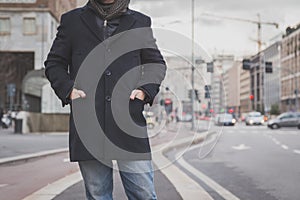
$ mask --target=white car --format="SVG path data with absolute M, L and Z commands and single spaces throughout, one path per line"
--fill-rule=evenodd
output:
M 246 118 L 245 121 L 246 125 L 260 125 L 264 124 L 264 116 L 259 112 L 250 112 Z

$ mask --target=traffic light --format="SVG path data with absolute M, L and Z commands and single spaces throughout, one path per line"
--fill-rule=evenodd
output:
M 199 91 L 197 90 L 195 90 L 195 99 L 198 100 L 199 98 Z
M 160 105 L 163 106 L 164 106 L 164 100 L 162 98 L 160 101 Z
M 205 92 L 205 99 L 210 99 L 210 92 Z
M 204 86 L 205 94 L 205 99 L 210 99 L 210 94 L 211 86 L 210 85 L 206 85 Z
M 167 97 L 164 101 L 165 110 L 168 115 L 172 112 L 173 106 L 172 107 L 173 104 L 172 99 L 168 98 Z
M 204 88 L 205 91 L 207 91 L 211 90 L 211 85 L 205 85 Z
M 252 102 L 254 99 L 254 95 L 250 95 L 249 97 Z
M 242 69 L 245 70 L 250 70 L 251 68 L 251 60 L 249 59 L 243 59 L 242 63 L 243 63 Z
M 214 72 L 214 63 L 212 62 L 208 63 L 207 64 L 207 72 L 212 73 Z
M 272 73 L 273 72 L 272 63 L 273 62 L 265 62 L 265 72 L 268 73 Z

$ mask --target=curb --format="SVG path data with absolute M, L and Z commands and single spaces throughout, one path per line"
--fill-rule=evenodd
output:
M 195 181 L 186 174 L 176 166 L 170 164 L 170 160 L 167 159 L 164 154 L 172 150 L 177 148 L 181 148 L 190 144 L 191 145 L 197 144 L 202 142 L 206 136 L 208 136 L 214 132 L 208 133 L 208 132 L 204 135 L 198 136 L 193 136 L 186 138 L 180 140 L 176 142 L 171 146 L 163 148 L 164 144 L 155 147 L 155 149 L 162 149 L 153 157 L 153 161 L 156 165 L 160 166 L 164 166 L 160 171 L 166 176 L 173 185 L 181 197 L 185 200 L 195 200 L 200 198 L 204 200 L 213 200 L 211 196 Z
M 38 158 L 55 154 L 67 152 L 70 150 L 67 148 L 60 148 L 62 149 L 57 149 L 53 150 L 43 151 L 36 153 L 29 154 L 25 154 L 18 156 L 11 157 L 5 158 L 0 159 L 0 165 L 7 164 L 15 162 L 26 161 L 31 159 Z
M 39 190 L 24 198 L 23 200 L 50 200 L 54 198 L 65 190 L 69 187 L 75 184 L 80 181 L 81 181 L 81 174 L 80 172 L 76 172 L 72 174 L 58 180 L 46 186 Z
M 199 197 L 204 200 L 212 200 L 208 193 L 196 182 L 174 165 L 170 165 L 161 170 L 161 171 L 170 181 L 177 191 L 181 197 L 185 200 L 192 200 L 199 199 Z M 50 200 L 52 199 L 61 193 L 66 189 L 82 180 L 81 174 L 80 172 L 76 172 L 72 174 L 58 180 L 46 186 L 26 197 L 22 200 Z M 153 162 L 156 164 L 162 164 L 170 161 L 163 155 L 167 152 L 173 149 L 182 147 L 188 144 L 197 144 L 203 141 L 205 137 L 213 133 L 208 133 L 203 136 L 193 136 L 186 138 L 180 140 L 176 142 L 172 146 L 163 148 L 164 144 L 153 147 L 153 151 L 159 149 L 164 149 L 153 158 Z

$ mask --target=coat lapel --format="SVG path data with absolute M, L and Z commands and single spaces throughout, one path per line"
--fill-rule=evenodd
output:
M 128 13 L 127 13 L 121 17 L 119 26 L 118 27 L 114 33 L 114 34 L 118 34 L 120 33 L 128 30 L 135 24 L 136 20 L 134 16 L 134 13 L 130 10 L 129 9 Z
M 85 10 L 82 12 L 80 16 L 83 21 L 92 33 L 101 41 L 103 40 L 102 37 L 102 33 L 96 21 L 96 17 L 92 10 L 90 9 L 86 6 Z

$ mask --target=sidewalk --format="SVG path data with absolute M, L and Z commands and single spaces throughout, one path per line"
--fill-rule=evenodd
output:
M 14 134 L 12 130 L 2 130 L 0 132 L 0 160 L 7 157 L 25 155 L 23 154 L 37 153 L 43 151 L 49 151 L 68 147 L 68 136 L 66 133 L 62 134 L 53 133 L 49 134 L 26 134 L 22 135 L 18 134 Z M 190 191 L 190 184 L 195 184 L 194 182 L 189 180 L 188 176 L 179 172 L 171 165 L 172 170 L 161 169 L 155 171 L 155 185 L 158 197 L 161 200 L 168 200 L 170 199 L 175 200 L 186 199 L 185 196 L 191 196 L 197 189 L 196 193 L 201 194 L 200 188 L 194 187 L 193 191 Z M 67 177 L 65 177 L 51 184 L 53 186 L 49 189 L 48 185 L 32 194 L 26 199 L 36 200 L 41 198 L 46 199 L 65 200 L 69 200 L 85 199 L 85 195 L 83 183 L 79 172 L 77 172 L 77 177 L 76 181 L 62 181 Z M 194 134 L 201 135 L 191 131 L 188 123 L 172 123 L 167 125 L 165 129 L 161 130 L 160 133 L 151 138 L 152 149 L 160 148 L 160 146 L 163 146 L 173 140 L 174 144 L 184 140 L 188 138 L 192 138 Z M 118 173 L 114 173 L 114 199 L 126 199 L 124 190 L 121 183 L 121 180 Z M 154 159 L 154 164 L 157 165 L 162 160 L 166 160 L 161 151 L 161 160 Z M 61 186 L 61 182 L 65 182 L 62 188 Z M 189 197 L 188 199 L 194 199 L 195 195 L 193 198 Z M 46 196 L 48 198 L 42 198 Z M 200 196 L 198 195 L 196 199 Z
M 159 200 L 182 200 L 182 198 L 177 191 L 175 187 L 166 177 L 160 170 L 155 170 L 155 187 L 157 194 Z M 78 200 L 85 199 L 85 193 L 83 180 L 79 182 L 73 185 L 54 198 L 53 200 Z M 152 146 L 157 146 L 165 143 L 171 140 L 174 136 L 179 128 L 174 123 L 168 125 L 166 130 L 162 130 L 162 132 L 151 140 Z M 126 199 L 125 192 L 122 186 L 121 180 L 118 172 L 114 170 L 114 191 L 113 195 L 115 200 L 122 199 Z M 183 138 L 194 134 L 187 130 L 179 135 L 178 134 L 178 138 Z M 186 126 L 182 128 L 187 129 Z M 182 125 L 185 126 L 185 124 Z M 176 176 L 176 174 L 173 175 Z

